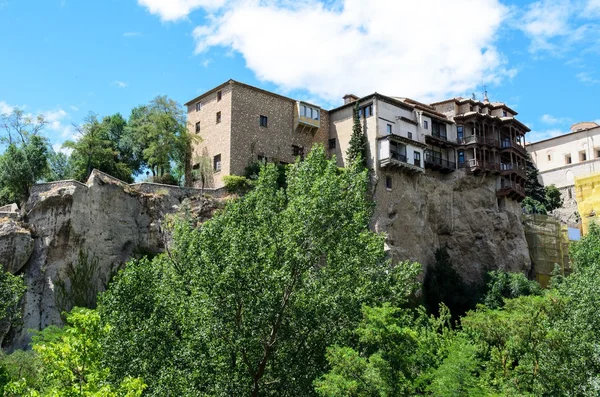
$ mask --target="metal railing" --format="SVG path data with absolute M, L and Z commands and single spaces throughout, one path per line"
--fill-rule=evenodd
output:
M 403 154 L 395 152 L 390 152 L 390 158 L 406 163 L 407 163 L 407 156 Z
M 430 154 L 426 154 L 425 157 L 425 164 L 428 165 L 437 165 L 443 167 L 443 168 L 456 169 L 456 163 L 439 157 L 436 157 Z

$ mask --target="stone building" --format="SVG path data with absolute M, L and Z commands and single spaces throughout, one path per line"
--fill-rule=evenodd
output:
M 268 161 L 290 163 L 302 156 L 316 143 L 324 144 L 331 155 L 335 155 L 339 166 L 344 166 L 353 126 L 353 109 L 358 101 L 360 121 L 368 141 L 367 164 L 371 170 L 373 197 L 376 204 L 372 222 L 373 229 L 386 235 L 386 246 L 393 260 L 414 260 L 426 265 L 433 262 L 436 247 L 447 246 L 457 268 L 467 281 L 481 281 L 485 271 L 500 268 L 516 271 L 532 271 L 522 224 L 520 202 L 524 196 L 525 164 L 524 134 L 530 130 L 513 117 L 517 114 L 504 104 L 457 98 L 429 105 L 408 98 L 388 96 L 376 93 L 361 98 L 346 94 L 343 105 L 327 111 L 315 105 L 288 98 L 230 80 L 187 103 L 189 125 L 193 132 L 198 132 L 203 141 L 195 147 L 196 160 L 204 156 L 211 159 L 215 173 L 214 187 L 223 187 L 223 175 L 243 175 L 245 167 L 253 160 L 264 159 Z
M 297 156 L 303 156 L 315 142 L 326 144 L 328 137 L 329 120 L 328 113 L 317 106 L 304 102 L 295 100 L 232 80 L 230 80 L 186 103 L 188 115 L 188 127 L 191 133 L 199 135 L 202 141 L 194 146 L 192 160 L 192 168 L 199 168 L 201 161 L 210 162 L 212 169 L 211 182 L 208 187 L 222 187 L 224 175 L 243 175 L 246 166 L 254 160 L 259 159 L 281 163 L 293 163 Z
M 539 171 L 540 178 L 545 186 L 553 184 L 560 190 L 564 201 L 563 208 L 555 211 L 557 216 L 565 223 L 577 223 L 578 219 L 575 186 L 575 178 L 589 175 L 600 172 L 600 125 L 594 122 L 581 122 L 572 125 L 569 133 L 540 141 L 526 144 L 526 147 Z

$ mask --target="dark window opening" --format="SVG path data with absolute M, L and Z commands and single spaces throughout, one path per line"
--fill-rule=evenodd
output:
M 300 146 L 294 145 L 292 145 L 292 155 L 296 157 L 299 156 L 300 156 L 303 161 L 304 158 L 304 148 Z
M 196 105 L 196 111 L 200 111 L 201 107 L 201 103 L 199 102 L 197 102 Z
M 387 124 L 386 129 L 387 134 L 392 134 L 392 126 L 391 124 Z
M 219 154 L 217 155 L 215 155 L 213 161 L 213 165 L 214 171 L 218 171 L 217 172 L 221 170 L 221 155 Z
M 428 122 L 429 121 L 425 120 L 423 122 L 424 129 L 428 129 Z
M 201 130 L 200 123 L 201 122 L 197 122 L 195 125 L 195 132 L 196 134 L 200 133 L 200 128 Z
M 220 101 L 222 98 L 222 91 L 218 91 L 217 94 L 217 101 Z
M 421 154 L 422 153 L 414 151 L 414 165 L 419 166 L 420 168 L 421 164 Z
M 336 138 L 330 138 L 328 142 L 329 150 L 335 149 L 336 147 Z
M 391 190 L 392 188 L 392 178 L 390 176 L 386 176 L 385 182 L 386 188 L 386 189 Z
M 216 123 L 220 123 L 221 121 L 221 113 L 220 111 L 216 113 Z
M 407 132 L 407 135 L 409 139 L 412 139 L 413 137 L 412 132 Z
M 374 105 L 370 104 L 359 109 L 359 118 L 363 118 L 361 117 L 367 118 L 373 115 L 373 106 Z
M 261 127 L 267 127 L 268 121 L 268 120 L 267 116 L 260 115 L 259 123 Z

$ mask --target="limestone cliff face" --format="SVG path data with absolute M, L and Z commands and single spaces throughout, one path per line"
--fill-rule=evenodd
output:
M 392 180 L 392 189 L 386 189 L 384 181 L 378 181 L 374 194 L 377 204 L 373 222 L 375 230 L 386 233 L 388 249 L 396 260 L 415 260 L 426 266 L 434 261 L 434 253 L 437 248 L 447 244 L 454 265 L 466 281 L 481 281 L 484 274 L 489 270 L 498 269 L 529 272 L 531 265 L 528 249 L 521 220 L 521 209 L 519 203 L 510 199 L 498 201 L 496 197 L 496 177 L 465 175 L 463 171 L 457 171 L 447 175 L 432 173 L 410 175 L 396 172 L 387 174 Z
M 101 289 L 114 268 L 122 264 L 138 252 L 160 252 L 164 247 L 166 238 L 162 225 L 165 215 L 176 212 L 183 199 L 199 193 L 192 189 L 180 189 L 167 186 L 143 184 L 127 185 L 104 174 L 95 171 L 86 184 L 70 181 L 46 184 L 36 186 L 25 208 L 25 228 L 17 226 L 14 222 L 0 225 L 0 261 L 5 256 L 14 259 L 5 262 L 12 273 L 23 273 L 27 288 L 23 304 L 23 325 L 12 329 L 5 341 L 6 348 L 26 347 L 30 339 L 28 329 L 39 330 L 54 324 L 61 324 L 60 313 L 56 303 L 56 284 L 58 280 L 65 280 L 65 272 L 68 265 L 77 262 L 80 249 L 97 258 L 99 263 L 96 285 Z M 9 233 L 5 228 L 12 229 L 14 233 Z

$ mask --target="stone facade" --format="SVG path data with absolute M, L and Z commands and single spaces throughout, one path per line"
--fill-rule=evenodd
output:
M 578 223 L 575 184 L 575 178 L 600 173 L 600 125 L 592 122 L 575 123 L 571 128 L 571 132 L 552 138 L 527 144 L 526 148 L 539 171 L 541 182 L 546 186 L 553 184 L 561 191 L 563 202 L 563 207 L 554 211 L 554 215 L 564 222 L 574 226 Z
M 199 122 L 201 143 L 194 145 L 193 168 L 201 155 L 207 157 L 213 166 L 213 171 L 211 187 L 224 187 L 223 175 L 243 175 L 246 167 L 253 161 L 264 158 L 279 163 L 293 163 L 297 157 L 292 147 L 297 147 L 306 154 L 315 143 L 326 144 L 329 134 L 329 119 L 327 111 L 311 105 L 320 111 L 320 128 L 308 130 L 296 126 L 299 101 L 230 80 L 187 103 L 188 113 L 188 127 L 191 133 L 196 134 L 196 126 Z M 221 155 L 221 170 L 214 169 L 216 155 Z M 217 112 L 221 112 L 220 122 L 217 122 Z

